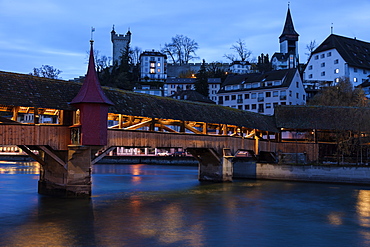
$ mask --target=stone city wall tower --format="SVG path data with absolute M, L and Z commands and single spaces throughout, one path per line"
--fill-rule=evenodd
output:
M 113 25 L 113 28 L 111 32 L 111 40 L 113 44 L 113 63 L 120 63 L 120 57 L 122 56 L 122 52 L 125 50 L 126 46 L 130 43 L 131 39 L 131 32 L 129 31 L 125 34 L 127 35 L 120 34 L 116 34 L 116 33 Z

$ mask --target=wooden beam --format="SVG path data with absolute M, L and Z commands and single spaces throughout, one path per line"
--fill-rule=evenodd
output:
M 152 120 L 151 119 L 131 126 L 124 128 L 126 130 L 134 130 L 142 127 L 147 126 L 151 124 Z
M 46 164 L 42 158 L 38 155 L 34 154 L 26 145 L 17 145 L 19 148 L 32 158 L 38 162 L 43 166 L 47 165 Z
M 91 161 L 91 165 L 93 165 L 105 157 L 109 152 L 113 151 L 113 150 L 117 147 L 114 146 L 110 147 L 100 154 L 95 158 Z
M 67 170 L 67 166 L 66 162 L 59 158 L 53 151 L 49 149 L 46 146 L 40 145 L 38 147 L 47 154 L 59 164 L 65 169 Z
M 195 133 L 196 134 L 202 134 L 202 132 L 192 127 L 187 124 L 184 123 L 184 127 L 189 130 Z

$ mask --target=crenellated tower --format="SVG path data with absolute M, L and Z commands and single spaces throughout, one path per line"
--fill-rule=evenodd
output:
M 119 63 L 120 61 L 120 57 L 122 56 L 122 52 L 125 50 L 126 46 L 130 43 L 131 39 L 131 33 L 129 30 L 125 35 L 121 34 L 116 34 L 114 27 L 114 25 L 111 32 L 111 40 L 113 44 L 113 63 Z

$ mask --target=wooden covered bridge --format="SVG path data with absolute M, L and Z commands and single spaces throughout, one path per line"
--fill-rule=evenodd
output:
M 230 158 L 239 150 L 251 150 L 256 154 L 261 152 L 284 153 L 306 153 L 308 161 L 317 161 L 319 154 L 319 144 L 321 136 L 327 136 L 330 130 L 358 131 L 359 135 L 367 137 L 370 130 L 369 126 L 370 112 L 368 108 L 339 108 L 292 106 L 278 107 L 274 116 L 268 116 L 217 105 L 190 102 L 142 94 L 111 88 L 100 87 L 95 71 L 91 46 L 89 66 L 87 75 L 83 84 L 70 81 L 56 80 L 0 71 L 1 88 L 0 93 L 0 145 L 16 145 L 35 159 L 42 165 L 39 184 L 39 193 L 69 196 L 91 196 L 91 166 L 104 156 L 109 151 L 116 147 L 180 147 L 188 150 L 200 163 L 200 179 L 206 180 L 227 181 L 232 178 L 232 162 Z M 352 122 L 356 115 L 356 124 L 347 125 Z M 304 138 L 298 137 L 298 133 L 304 133 Z M 38 155 L 32 150 L 39 150 Z M 345 118 L 343 112 L 349 113 Z M 107 121 L 113 123 L 108 127 Z M 291 133 L 295 133 L 296 137 L 292 137 Z

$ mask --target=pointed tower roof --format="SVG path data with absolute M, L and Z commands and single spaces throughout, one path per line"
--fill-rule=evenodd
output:
M 295 31 L 291 15 L 289 6 L 288 9 L 285 23 L 282 34 L 281 35 L 279 38 L 280 38 L 280 42 L 285 41 L 283 40 L 295 38 L 298 39 L 299 34 Z
M 91 42 L 89 61 L 87 74 L 84 80 L 84 82 L 79 92 L 78 93 L 70 103 L 70 104 L 87 103 L 96 103 L 103 104 L 114 105 L 105 95 L 103 91 L 99 82 L 97 74 L 95 69 L 95 65 L 93 51 L 93 42 L 91 39 L 90 44 Z

